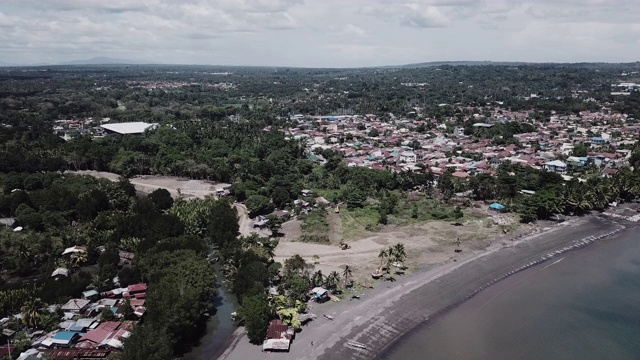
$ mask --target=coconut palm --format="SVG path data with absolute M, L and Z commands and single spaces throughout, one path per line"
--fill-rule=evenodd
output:
M 379 253 L 378 258 L 380 258 L 380 268 L 382 268 L 384 264 L 384 262 L 388 255 L 388 253 L 387 249 L 381 249 Z
M 349 278 L 352 277 L 352 271 L 350 266 L 349 265 L 345 265 L 345 267 L 342 273 L 344 279 L 345 285 L 345 286 L 349 286 L 350 285 Z
M 312 277 L 312 283 L 314 287 L 321 286 L 323 285 L 325 281 L 324 280 L 325 278 L 321 270 L 319 270 L 315 272 Z
M 405 247 L 403 243 L 397 243 L 397 244 L 393 246 L 393 257 L 395 262 L 403 263 L 406 259 L 407 256 L 406 253 Z
M 82 264 L 86 262 L 88 259 L 87 253 L 85 252 L 76 252 L 78 253 L 74 253 L 71 257 L 71 262 L 74 267 L 78 267 Z
M 339 275 L 336 271 L 332 271 L 327 277 L 326 279 L 325 286 L 329 289 L 336 289 L 338 284 L 340 280 L 340 276 Z
M 40 298 L 34 298 L 26 302 L 21 308 L 22 320 L 25 325 L 33 329 L 37 328 L 40 324 L 43 314 L 42 310 L 45 306 L 45 305 Z

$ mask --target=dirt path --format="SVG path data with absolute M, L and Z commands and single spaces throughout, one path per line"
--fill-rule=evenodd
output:
M 245 205 L 240 203 L 234 203 L 235 208 L 237 209 L 239 221 L 239 231 L 241 236 L 249 236 L 255 233 L 261 236 L 269 236 L 269 231 L 256 228 L 253 227 L 253 221 L 249 218 L 248 211 Z
M 331 244 L 339 244 L 342 240 L 342 222 L 340 216 L 341 215 L 337 213 L 332 209 L 328 209 L 327 216 L 327 220 L 329 224 L 329 232 L 328 236 Z

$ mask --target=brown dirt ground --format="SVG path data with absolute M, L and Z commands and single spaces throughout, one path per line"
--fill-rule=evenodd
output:
M 473 216 L 464 221 L 464 226 L 454 226 L 451 222 L 431 221 L 408 226 L 385 226 L 374 233 L 362 229 L 357 238 L 349 242 L 351 248 L 343 251 L 338 247 L 344 227 L 339 215 L 332 212 L 328 213 L 327 218 L 330 224 L 331 245 L 296 242 L 301 234 L 301 221 L 295 220 L 285 223 L 282 228 L 284 235 L 276 249 L 276 261 L 283 261 L 297 253 L 315 266 L 315 270 L 321 270 L 325 275 L 334 270 L 339 272 L 348 264 L 353 270 L 354 279 L 364 285 L 372 283 L 370 274 L 380 265 L 378 255 L 380 250 L 400 242 L 404 243 L 408 257 L 405 265 L 409 267 L 409 271 L 429 265 L 442 263 L 460 256 L 455 251 L 457 238 L 460 238 L 462 255 L 486 249 L 491 243 L 513 237 L 520 233 L 533 231 L 528 226 L 508 227 L 497 225 L 493 219 L 499 216 L 482 209 L 474 209 L 466 213 Z M 500 221 L 512 222 L 515 220 L 506 215 L 500 215 Z

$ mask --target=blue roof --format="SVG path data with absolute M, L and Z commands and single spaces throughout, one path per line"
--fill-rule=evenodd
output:
M 600 137 L 592 137 L 592 141 L 604 141 L 604 138 Z
M 53 338 L 57 340 L 63 340 L 68 341 L 72 340 L 74 336 L 78 335 L 78 332 L 68 331 L 60 331 L 56 333 Z
M 504 205 L 497 203 L 492 203 L 490 206 L 491 209 L 502 210 L 506 208 Z

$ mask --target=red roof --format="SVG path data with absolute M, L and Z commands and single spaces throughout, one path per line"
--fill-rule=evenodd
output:
M 290 339 L 290 336 L 287 334 L 288 326 L 280 320 L 272 320 L 269 325 L 267 335 L 267 339 L 281 339 L 285 338 Z
M 96 344 L 96 346 L 102 342 L 108 335 L 112 333 L 113 330 L 110 330 L 97 328 L 91 331 L 90 331 L 83 336 L 78 340 L 78 343 L 87 342 L 91 342 Z M 88 347 L 85 345 L 81 346 L 84 347 Z
M 141 299 L 131 299 L 130 302 L 131 307 L 135 307 L 133 308 L 140 306 L 144 306 L 146 301 L 147 300 Z
M 41 351 L 46 353 L 49 358 L 59 360 L 70 360 L 79 358 L 86 359 L 102 359 L 107 358 L 111 351 L 109 350 L 103 350 L 71 349 L 54 349 L 50 350 L 46 349 Z
M 126 288 L 129 293 L 146 292 L 147 288 L 147 284 L 145 283 L 140 283 L 138 284 L 130 285 Z
M 121 324 L 120 322 L 114 321 L 106 321 L 108 322 L 104 322 L 99 325 L 98 325 L 96 329 L 101 329 L 111 331 L 113 331 L 119 328 Z
M 458 172 L 460 171 L 452 173 L 453 178 L 454 177 L 461 178 L 468 178 L 469 176 L 470 175 L 464 172 Z
M 15 352 L 15 345 L 3 345 L 1 346 L 0 347 L 0 357 L 4 358 L 4 357 L 9 355 L 10 352 Z

